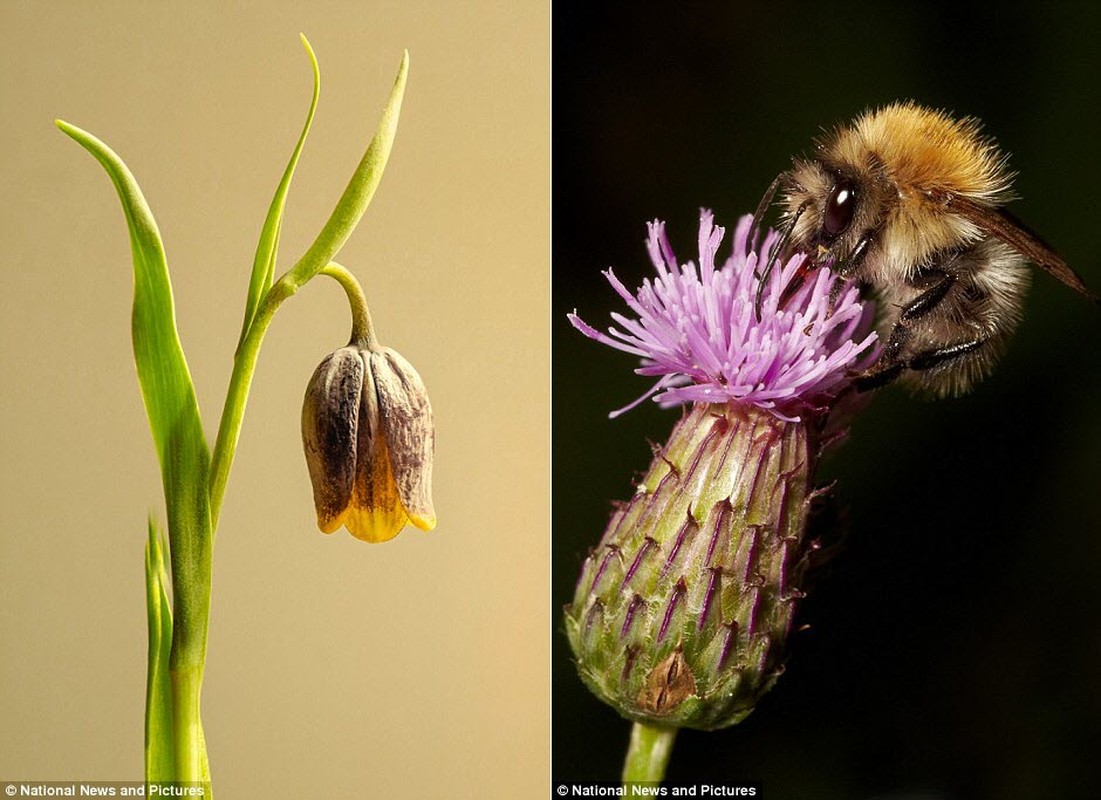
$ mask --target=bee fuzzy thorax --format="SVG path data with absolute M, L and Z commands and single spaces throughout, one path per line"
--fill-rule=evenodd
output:
M 939 198 L 946 196 L 965 196 L 982 205 L 997 206 L 1011 199 L 1011 173 L 1007 171 L 1006 160 L 993 141 L 980 136 L 980 123 L 972 118 L 955 120 L 943 113 L 905 102 L 866 112 L 849 125 L 839 127 L 817 143 L 817 159 L 797 160 L 791 174 L 792 189 L 787 194 L 789 208 L 796 208 L 809 199 L 813 209 L 817 198 L 827 198 L 839 175 L 849 177 L 858 187 L 858 216 L 853 231 L 875 227 L 880 231 L 874 251 L 867 254 L 865 272 L 876 281 L 899 275 L 912 276 L 920 266 L 945 249 L 981 238 L 983 233 L 973 222 L 947 210 Z M 793 242 L 807 242 L 817 231 L 819 213 L 806 214 L 795 226 Z
M 838 130 L 828 141 L 826 152 L 841 163 L 857 165 L 872 159 L 886 172 L 886 176 L 901 189 L 916 191 L 936 189 L 967 197 L 986 204 L 1003 204 L 1012 199 L 1011 186 L 1013 175 L 1007 170 L 1007 161 L 993 140 L 982 136 L 980 122 L 974 118 L 953 119 L 944 112 L 925 108 L 909 102 L 892 104 L 863 114 L 848 127 Z

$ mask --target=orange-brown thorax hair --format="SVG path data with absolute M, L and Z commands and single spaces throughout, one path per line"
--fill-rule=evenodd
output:
M 957 121 L 942 112 L 924 108 L 910 102 L 894 104 L 860 115 L 849 128 L 841 129 L 826 142 L 826 152 L 840 162 L 856 165 L 865 165 L 870 153 L 882 164 L 887 176 L 901 191 L 937 189 L 964 196 L 984 204 L 999 205 L 1007 201 L 1012 175 L 1007 171 L 1005 159 L 993 141 L 982 136 L 979 121 L 969 117 Z
M 877 228 L 881 234 L 863 269 L 864 278 L 877 283 L 908 276 L 939 252 L 976 241 L 984 235 L 975 225 L 928 196 L 926 192 L 963 196 L 988 207 L 996 207 L 1012 199 L 1010 184 L 1013 176 L 995 143 L 981 135 L 980 124 L 975 118 L 953 119 L 946 114 L 908 102 L 892 104 L 863 114 L 850 124 L 836 129 L 818 142 L 815 160 L 798 160 L 790 174 L 795 187 L 787 192 L 788 216 L 809 197 L 809 211 L 799 220 L 792 237 L 796 247 L 811 243 L 821 222 L 821 207 L 837 172 L 856 180 L 861 195 L 852 229 L 836 243 L 835 257 L 849 251 L 862 231 Z

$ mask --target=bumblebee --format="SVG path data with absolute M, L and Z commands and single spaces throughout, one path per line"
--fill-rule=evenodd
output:
M 1014 196 L 1006 158 L 974 118 L 958 119 L 912 103 L 897 103 L 865 113 L 818 141 L 813 158 L 795 160 L 791 169 L 779 175 L 763 197 L 755 217 L 759 222 L 780 191 L 782 237 L 761 275 L 761 290 L 779 252 L 806 252 L 805 269 L 823 266 L 874 291 L 879 303 L 884 344 L 880 358 L 854 381 L 859 390 L 870 390 L 899 379 L 917 389 L 939 396 L 962 395 L 992 370 L 1020 318 L 1030 276 L 1029 261 L 1098 304 L 1101 298 L 1039 237 L 1003 208 Z

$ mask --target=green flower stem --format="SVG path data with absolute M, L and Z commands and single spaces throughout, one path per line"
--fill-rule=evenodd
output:
M 208 639 L 212 578 L 212 526 L 200 524 L 191 524 L 185 519 L 170 519 L 169 530 L 173 611 L 172 641 L 169 662 L 170 695 L 172 700 L 172 746 L 174 753 L 175 780 L 188 783 L 209 782 L 209 771 L 200 717 L 200 699 Z
M 363 289 L 353 274 L 335 262 L 331 262 L 319 273 L 335 279 L 344 289 L 349 303 L 352 316 L 352 327 L 349 344 L 353 344 L 373 351 L 379 346 Z
M 287 273 L 277 281 L 267 293 L 256 314 L 245 338 L 241 343 L 235 356 L 234 365 L 212 458 L 210 480 L 210 506 L 213 528 L 216 532 L 221 507 L 241 428 L 249 391 L 264 337 L 276 312 L 282 303 L 298 291 L 302 284 L 297 284 L 291 274 Z
M 209 592 L 200 624 L 189 629 L 177 624 L 174 631 L 176 638 L 173 644 L 171 665 L 169 670 L 171 685 L 173 746 L 175 754 L 175 777 L 177 781 L 196 782 L 210 780 L 206 774 L 206 757 L 200 715 L 200 699 L 204 669 L 206 637 L 209 618 Z M 196 660 L 183 663 L 176 657 L 179 652 L 189 650 L 188 643 L 201 639 L 202 651 Z M 209 570 L 205 576 L 208 588 L 210 575 Z M 174 587 L 179 586 L 183 581 L 174 581 Z M 176 642 L 181 642 L 182 646 L 177 649 Z
M 635 722 L 632 728 L 629 746 L 623 770 L 622 779 L 624 783 L 659 782 L 663 780 L 678 729 L 639 722 Z
M 240 432 L 247 400 L 261 345 L 275 312 L 283 301 L 295 293 L 299 287 L 288 286 L 282 278 L 268 292 L 234 358 L 234 365 L 212 457 L 209 487 L 210 509 L 213 530 L 217 530 L 221 507 Z

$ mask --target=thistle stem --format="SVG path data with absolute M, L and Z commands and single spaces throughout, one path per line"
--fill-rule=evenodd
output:
M 632 727 L 629 746 L 621 778 L 625 784 L 646 782 L 655 783 L 663 780 L 678 729 L 653 725 L 641 722 L 635 722 Z

